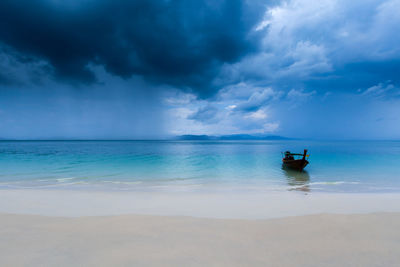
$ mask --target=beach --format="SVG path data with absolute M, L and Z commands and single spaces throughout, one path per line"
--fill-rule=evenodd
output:
M 129 141 L 38 141 L 2 142 L 0 164 L 0 266 L 364 266 L 398 266 L 400 261 L 400 187 L 397 163 L 400 158 L 400 142 L 306 142 L 312 152 L 309 166 L 302 173 L 282 169 L 280 152 L 289 146 L 298 151 L 305 146 L 305 141 L 296 141 L 222 142 Z
M 0 190 L 0 266 L 7 266 L 397 266 L 400 261 L 400 233 L 398 229 L 400 222 L 400 194 L 306 194 L 302 192 L 291 192 L 275 194 L 249 193 L 210 193 L 206 194 L 178 192 L 96 192 L 69 190 Z
M 212 219 L 176 216 L 154 216 L 128 215 L 75 218 L 4 214 L 0 214 L 0 266 L 7 266 L 398 266 L 400 259 L 400 213 L 375 213 L 371 214 L 345 215 L 322 214 L 263 220 Z

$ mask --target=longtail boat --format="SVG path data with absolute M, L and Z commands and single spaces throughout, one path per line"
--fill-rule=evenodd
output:
M 309 164 L 308 160 L 309 155 L 307 155 L 307 149 L 304 149 L 304 153 L 302 154 L 296 153 L 292 153 L 289 151 L 284 152 L 284 155 L 282 159 L 282 162 L 284 166 L 289 168 L 301 171 Z M 298 158 L 301 156 L 302 156 L 302 158 Z

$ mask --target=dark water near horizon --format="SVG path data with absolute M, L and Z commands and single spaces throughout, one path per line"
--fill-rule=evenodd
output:
M 169 191 L 228 190 L 254 190 L 277 191 L 297 190 L 311 192 L 400 192 L 400 141 L 328 141 L 282 140 L 278 141 L 0 141 L 0 188 L 74 189 L 105 190 L 165 190 Z M 281 152 L 287 150 L 301 153 L 305 147 L 309 149 L 310 163 L 304 172 L 299 172 L 282 169 L 281 160 Z

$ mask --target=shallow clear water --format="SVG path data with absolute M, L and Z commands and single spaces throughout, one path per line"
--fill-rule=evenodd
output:
M 44 188 L 110 190 L 232 190 L 269 190 L 276 191 L 297 190 L 311 192 L 321 191 L 328 192 L 400 192 L 400 142 L 394 141 L 293 141 L 288 141 L 0 141 L 0 188 Z M 281 168 L 281 151 L 302 152 L 305 147 L 309 149 L 310 163 L 304 172 L 289 171 Z

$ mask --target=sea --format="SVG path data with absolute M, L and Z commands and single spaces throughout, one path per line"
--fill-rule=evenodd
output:
M 400 141 L 349 141 L 267 140 L 265 141 L 0 141 L 0 189 L 82 190 L 119 191 L 211 192 L 236 191 L 278 192 L 287 191 L 311 193 L 315 192 L 370 193 L 400 192 Z M 310 164 L 301 172 L 286 169 L 282 167 L 282 152 L 287 151 L 302 153 L 304 149 L 308 149 Z

